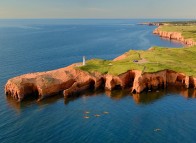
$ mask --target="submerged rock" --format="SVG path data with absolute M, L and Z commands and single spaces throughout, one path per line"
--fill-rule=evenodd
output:
M 156 132 L 160 131 L 162 130 L 158 128 L 153 130 Z

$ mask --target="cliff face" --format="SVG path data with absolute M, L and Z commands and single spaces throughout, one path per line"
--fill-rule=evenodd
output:
M 145 89 L 148 88 L 146 89 L 151 89 L 161 87 L 166 87 L 167 77 L 166 72 L 167 74 L 167 70 L 163 71 L 162 71 L 155 73 L 143 73 L 143 75 L 141 71 L 137 71 L 135 75 L 136 75 L 134 81 L 133 85 L 132 92 L 136 93 L 140 93 L 141 92 Z
M 77 68 L 78 64 L 73 64 L 73 65 L 63 68 L 51 71 L 34 73 L 22 75 L 8 80 L 5 86 L 5 91 L 6 95 L 10 95 L 14 98 L 19 101 L 23 100 L 27 96 L 38 96 L 40 100 L 48 96 L 56 94 L 62 91 L 65 97 L 71 96 L 73 94 L 84 91 L 89 89 L 93 89 L 95 90 L 100 88 L 104 88 L 109 91 L 114 89 L 118 89 L 131 88 L 132 93 L 139 93 L 146 89 L 150 90 L 158 88 L 164 88 L 170 84 L 185 88 L 196 88 L 196 78 L 187 76 L 184 74 L 169 70 L 165 70 L 157 72 L 151 73 L 142 73 L 142 71 L 135 70 L 131 70 L 117 76 L 111 75 L 110 74 L 90 73 L 83 71 Z M 165 32 L 160 30 L 160 28 L 156 28 L 153 33 L 165 38 L 174 39 L 182 42 L 186 44 L 191 46 L 196 44 L 192 39 L 184 39 L 181 33 L 175 32 Z M 121 60 L 127 57 L 127 52 L 113 60 L 116 61 Z
M 102 79 L 102 75 L 98 73 L 92 74 L 79 70 L 76 68 L 76 65 L 71 65 L 71 66 L 51 71 L 45 72 L 35 73 L 22 75 L 11 79 L 6 83 L 5 88 L 5 93 L 14 97 L 16 100 L 21 101 L 25 96 L 30 95 L 36 94 L 40 97 L 38 98 L 41 99 L 47 96 L 53 95 L 68 89 L 72 92 L 74 92 L 77 90 L 84 90 L 88 88 L 89 88 L 88 85 L 92 85 L 93 87 L 98 88 L 101 86 L 102 82 L 101 77 Z
M 175 40 L 179 41 L 189 46 L 193 46 L 196 45 L 196 42 L 194 40 L 190 39 L 185 39 L 182 35 L 181 33 L 177 32 L 171 32 L 161 31 L 159 27 L 157 28 L 153 31 L 153 34 L 156 34 L 160 36 L 161 37 Z
M 135 75 L 132 91 L 132 92 L 139 93 L 143 91 L 145 89 L 151 89 L 162 88 L 166 88 L 168 84 L 169 85 L 172 85 L 185 88 L 195 88 L 196 90 L 196 78 L 187 76 L 186 75 L 182 73 L 178 73 L 174 71 L 168 70 L 164 70 L 162 71 L 161 71 L 153 73 L 143 73 L 143 74 L 139 71 L 135 72 L 136 77 Z
M 171 84 L 181 86 L 185 88 L 190 88 L 188 87 L 196 88 L 196 78 L 187 76 L 183 74 L 172 71 L 167 70 L 161 71 L 154 73 L 143 73 L 140 71 L 135 70 L 129 71 L 117 76 L 107 74 L 103 75 L 99 73 L 90 73 L 77 69 L 75 64 L 71 66 L 51 71 L 45 72 L 27 74 L 16 77 L 9 80 L 5 86 L 5 93 L 12 96 L 14 98 L 19 101 L 23 100 L 27 96 L 31 96 L 38 95 L 40 100 L 48 96 L 56 94 L 63 91 L 65 97 L 71 96 L 72 94 L 84 91 L 89 89 L 93 89 L 95 90 L 100 88 L 104 88 L 107 90 L 131 88 L 133 93 L 139 93 L 146 89 L 165 88 L 167 84 Z

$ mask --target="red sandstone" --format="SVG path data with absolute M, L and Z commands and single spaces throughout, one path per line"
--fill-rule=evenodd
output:
M 181 33 L 177 32 L 170 32 L 162 31 L 161 32 L 160 27 L 156 28 L 153 32 L 155 34 L 159 35 L 160 37 L 167 38 L 173 40 L 171 39 L 179 41 L 189 46 L 193 46 L 196 45 L 196 42 L 194 40 L 190 39 L 185 39 L 182 35 Z
M 81 70 L 77 68 L 78 64 L 73 64 L 73 65 L 63 68 L 51 71 L 45 72 L 32 73 L 19 76 L 8 80 L 5 86 L 5 91 L 6 95 L 10 95 L 17 100 L 21 101 L 27 96 L 32 96 L 36 94 L 38 95 L 40 100 L 48 96 L 56 94 L 62 91 L 65 97 L 66 97 L 78 92 L 81 92 L 90 88 L 95 90 L 100 88 L 104 86 L 105 89 L 110 91 L 118 87 L 123 89 L 126 88 L 131 88 L 132 93 L 139 93 L 146 89 L 165 88 L 169 85 L 174 85 L 181 86 L 185 88 L 196 88 L 196 77 L 187 76 L 184 74 L 169 70 L 165 70 L 152 73 L 142 73 L 142 71 L 135 70 L 131 70 L 117 76 L 106 74 L 101 74 L 96 72 L 94 73 L 89 73 Z M 167 32 L 161 31 L 158 27 L 153 33 L 165 38 L 174 39 L 182 42 L 186 44 L 191 46 L 196 44 L 192 39 L 184 39 L 180 33 L 176 32 Z M 114 59 L 115 61 L 120 60 L 126 58 L 126 53 Z
M 143 73 L 137 70 L 131 70 L 117 76 L 107 74 L 93 73 L 89 73 L 76 68 L 76 64 L 63 68 L 51 71 L 27 74 L 16 77 L 9 80 L 8 81 L 5 87 L 5 93 L 12 96 L 19 101 L 23 100 L 25 96 L 32 96 L 36 93 L 39 97 L 39 100 L 51 95 L 56 94 L 63 91 L 65 97 L 66 97 L 78 92 L 81 92 L 90 88 L 95 90 L 104 86 L 105 90 L 112 90 L 118 87 L 123 89 L 129 87 L 127 88 L 131 88 L 133 93 L 139 93 L 146 89 L 165 88 L 168 84 L 172 84 L 180 86 L 187 88 L 191 87 L 196 88 L 196 78 L 187 76 L 181 73 L 177 73 L 169 70 L 165 70 L 153 73 Z

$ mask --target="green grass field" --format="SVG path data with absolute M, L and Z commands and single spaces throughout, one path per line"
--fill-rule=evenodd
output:
M 78 68 L 90 72 L 95 72 L 95 71 L 103 73 L 108 73 L 114 75 L 118 75 L 125 72 L 129 70 L 141 70 L 144 72 L 155 72 L 166 69 L 173 70 L 177 72 L 185 73 L 187 75 L 196 77 L 196 46 L 192 46 L 194 47 L 174 48 L 154 47 L 149 50 L 144 51 L 142 50 L 130 50 L 130 51 L 126 53 L 126 58 L 123 59 L 118 61 L 114 61 L 98 59 L 94 59 L 87 61 L 86 65 Z M 169 25 L 167 25 L 161 26 L 162 30 L 164 31 L 181 32 L 185 38 L 191 38 L 195 40 L 196 40 L 196 26 L 194 23 L 190 24 L 183 24 L 169 23 Z M 134 60 L 138 60 L 138 62 L 134 62 Z M 146 61 L 144 62 L 141 61 Z
M 130 50 L 132 51 L 127 52 L 127 56 L 126 58 L 119 61 L 111 61 L 107 60 L 95 59 L 89 60 L 85 66 L 80 67 L 80 69 L 90 72 L 98 71 L 99 72 L 104 73 L 108 73 L 114 75 L 118 75 L 125 72 L 129 70 L 143 70 L 143 72 L 154 72 L 162 70 L 167 69 L 173 70 L 177 72 L 181 72 L 186 74 L 190 76 L 196 76 L 196 46 L 192 47 L 186 48 L 172 48 L 154 47 L 150 50 L 144 51 L 140 50 L 136 51 Z M 140 63 L 141 58 L 146 60 L 146 62 L 142 63 Z M 134 60 L 138 60 L 138 62 L 133 62 Z
M 175 24 L 168 23 L 168 25 L 164 25 L 160 27 L 161 32 L 162 31 L 173 32 L 178 32 L 182 33 L 182 35 L 185 39 L 189 39 L 190 38 L 194 40 L 195 42 L 196 40 L 196 23 L 178 24 L 175 23 Z

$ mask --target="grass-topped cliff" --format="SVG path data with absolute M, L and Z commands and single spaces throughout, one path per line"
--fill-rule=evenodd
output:
M 188 24 L 170 24 L 172 23 L 164 25 L 159 28 L 161 31 L 172 32 L 177 32 L 181 33 L 184 38 L 187 39 L 193 39 L 196 43 L 196 23 Z
M 115 61 L 96 59 L 89 60 L 85 66 L 80 67 L 81 69 L 86 71 L 91 72 L 97 71 L 103 73 L 107 73 L 111 74 L 116 75 L 123 73 L 129 70 L 141 70 L 144 72 L 154 72 L 162 70 L 167 69 L 173 70 L 177 72 L 181 72 L 186 74 L 190 76 L 196 76 L 196 46 L 193 47 L 185 48 L 172 48 L 154 47 L 149 50 L 145 51 L 141 50 L 136 51 L 132 50 L 126 53 L 124 59 L 123 59 L 116 61 Z
M 118 75 L 125 72 L 129 70 L 140 70 L 144 72 L 155 72 L 166 69 L 173 70 L 177 72 L 185 73 L 187 75 L 196 77 L 196 46 L 191 46 L 193 47 L 175 48 L 153 47 L 146 51 L 140 50 L 134 51 L 136 50 L 130 50 L 129 52 L 125 53 L 123 57 L 119 60 L 113 60 L 115 61 L 96 59 L 89 60 L 85 66 L 80 67 L 80 69 L 90 72 L 98 71 L 99 72 L 103 73 L 107 73 L 115 75 Z M 196 41 L 196 24 L 195 20 L 190 22 L 179 22 L 161 23 L 164 24 L 160 26 L 161 31 L 172 32 L 180 32 L 185 39 L 190 39 L 190 38 Z
M 62 92 L 66 98 L 73 95 L 87 90 L 92 89 L 96 90 L 104 87 L 107 90 L 112 90 L 118 88 L 124 89 L 125 88 L 130 88 L 132 93 L 140 93 L 146 89 L 150 89 L 165 88 L 169 84 L 181 86 L 187 88 L 196 88 L 196 43 L 192 41 L 192 47 L 177 48 L 173 48 L 153 47 L 148 50 L 131 50 L 113 60 L 94 59 L 87 61 L 86 66 L 79 66 L 82 65 L 77 63 L 67 67 L 45 72 L 33 73 L 22 75 L 8 80 L 5 86 L 5 94 L 10 95 L 18 101 L 22 101 L 26 96 L 33 95 L 37 95 L 39 101 L 46 97 Z M 195 36 L 194 30 L 190 30 L 189 28 L 186 28 L 185 32 L 190 32 L 190 36 L 191 38 Z M 160 32 L 165 33 L 167 37 L 171 39 L 171 35 L 176 35 L 172 32 Z M 180 41 L 183 37 L 178 33 L 176 33 Z M 180 24 L 179 26 L 174 28 L 179 28 Z M 79 67 L 82 70 L 78 70 Z M 119 76 L 112 76 L 117 75 Z

